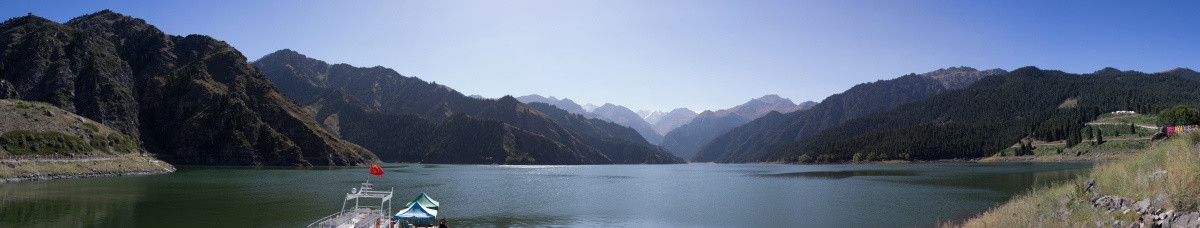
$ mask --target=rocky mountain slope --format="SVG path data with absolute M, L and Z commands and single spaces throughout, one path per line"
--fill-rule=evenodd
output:
M 33 15 L 9 19 L 0 26 L 0 94 L 8 98 L 45 102 L 100 122 L 141 141 L 145 149 L 172 163 L 198 165 L 274 165 L 297 166 L 322 165 L 353 165 L 376 160 L 373 154 L 359 146 L 339 139 L 323 129 L 300 108 L 278 92 L 274 85 L 246 61 L 244 56 L 226 43 L 203 35 L 176 36 L 167 34 L 142 20 L 106 10 L 75 18 L 62 25 Z
M 629 141 L 626 135 L 616 136 L 594 132 L 594 128 L 585 128 L 562 122 L 510 96 L 494 99 L 478 99 L 468 97 L 448 87 L 401 75 L 391 69 L 380 67 L 363 68 L 344 64 L 329 64 L 286 49 L 267 55 L 253 63 L 280 86 L 282 92 L 307 108 L 316 121 L 347 139 L 375 151 L 385 161 L 447 163 L 558 164 L 661 163 L 680 162 L 657 146 Z M 624 143 L 625 147 L 616 147 L 599 144 L 599 141 Z M 633 157 L 645 158 L 641 160 L 628 159 Z M 635 153 L 640 156 L 623 156 Z

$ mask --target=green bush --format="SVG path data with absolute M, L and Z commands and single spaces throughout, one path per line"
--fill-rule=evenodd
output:
M 1200 110 L 1184 105 L 1179 105 L 1164 110 L 1159 113 L 1158 119 L 1159 125 L 1164 126 L 1193 125 L 1200 124 Z
M 91 132 L 98 132 L 99 130 L 98 126 L 92 123 L 83 123 L 83 125 L 87 128 L 91 130 Z
M 110 153 L 131 153 L 138 150 L 137 142 L 122 134 L 118 133 L 111 133 L 107 136 L 101 135 L 93 135 L 90 145 L 94 148 Z
M 26 155 L 33 154 L 38 155 L 65 154 L 80 154 L 92 151 L 93 147 L 83 139 L 79 137 L 69 135 L 54 131 L 40 132 L 35 132 L 27 130 L 13 130 L 0 135 L 0 146 L 13 155 Z

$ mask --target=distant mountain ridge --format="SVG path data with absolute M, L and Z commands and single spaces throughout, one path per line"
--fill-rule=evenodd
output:
M 666 134 L 663 141 L 660 145 L 665 147 L 677 156 L 688 158 L 694 156 L 699 148 L 717 136 L 735 127 L 740 126 L 770 113 L 789 113 L 806 109 L 812 107 L 815 103 L 810 101 L 796 104 L 789 99 L 770 94 L 727 109 L 712 111 L 706 111 L 695 116 L 687 123 L 675 128 Z
M 664 144 L 666 134 L 693 121 L 697 117 L 703 116 L 687 108 L 678 108 L 667 112 L 647 110 L 640 110 L 636 112 L 623 106 L 607 103 L 602 106 L 592 108 L 590 111 L 569 99 L 559 99 L 552 96 L 548 97 L 536 94 L 516 98 L 524 103 L 545 103 L 560 107 L 564 107 L 573 113 L 582 115 L 587 118 L 598 118 L 633 128 L 649 142 L 672 147 L 680 148 L 679 144 L 690 143 L 696 140 L 688 139 L 672 139 L 672 142 Z M 795 104 L 789 99 L 770 94 L 730 108 L 710 113 L 703 122 L 707 126 L 696 126 L 691 128 L 696 130 L 720 132 L 762 116 L 771 111 L 790 112 L 808 108 L 817 103 L 811 101 Z M 689 133 L 683 135 L 691 135 L 704 134 L 700 138 L 706 141 L 710 133 Z M 732 121 L 730 122 L 713 122 L 715 121 Z M 728 117 L 733 114 L 739 117 Z M 683 154 L 692 154 L 687 151 Z M 718 125 L 719 127 L 707 125 Z
M 653 144 L 656 144 L 662 140 L 662 134 L 657 131 L 655 126 L 651 123 L 646 121 L 646 117 L 623 106 L 607 103 L 602 106 L 587 110 L 582 106 L 567 98 L 559 99 L 552 96 L 548 97 L 535 94 L 521 96 L 516 98 L 525 103 L 546 103 L 565 110 L 574 114 L 580 114 L 587 118 L 597 118 L 609 121 L 625 126 L 633 128 L 648 141 Z M 679 115 L 687 115 L 685 114 L 676 114 Z
M 677 128 L 692 121 L 699 114 L 687 108 L 678 108 L 668 112 L 664 113 L 660 116 L 656 117 L 651 123 L 653 126 L 655 131 L 664 135 Z
M 860 84 L 853 87 L 842 93 L 832 95 L 803 112 L 781 113 L 771 113 L 728 131 L 705 143 L 690 160 L 702 162 L 743 162 L 756 161 L 775 149 L 788 143 L 808 137 L 824 129 L 837 126 L 850 119 L 887 110 L 905 103 L 926 98 L 945 91 L 961 88 L 980 78 L 1007 72 L 1000 69 L 996 69 L 980 71 L 969 67 L 952 67 L 921 74 L 909 74 L 893 79 Z
M 599 118 L 613 122 L 622 125 L 631 127 L 644 137 L 648 141 L 653 144 L 656 144 L 662 141 L 662 135 L 655 131 L 653 127 L 648 123 L 639 115 L 630 109 L 623 106 L 607 103 L 591 111 L 592 114 L 598 115 Z
M 540 103 L 544 103 L 556 106 L 557 108 L 562 109 L 574 114 L 581 114 L 589 117 L 590 112 L 586 110 L 580 105 L 569 99 L 559 99 L 552 96 L 548 97 L 544 97 L 540 95 L 532 94 L 518 97 L 515 98 L 524 103 L 532 103 L 536 102 Z M 590 116 L 594 118 L 596 116 L 592 115 Z
M 385 161 L 450 163 L 551 164 L 666 163 L 673 163 L 681 161 L 660 148 L 644 141 L 629 141 L 628 132 L 617 129 L 597 128 L 565 121 L 578 121 L 566 117 L 545 114 L 553 111 L 543 106 L 540 110 L 508 96 L 497 99 L 481 99 L 468 97 L 448 87 L 401 75 L 393 70 L 381 67 L 362 68 L 344 64 L 330 64 L 286 49 L 267 55 L 253 63 L 280 86 L 281 90 L 298 103 L 308 108 L 316 120 L 332 131 L 337 131 L 346 139 L 373 150 Z

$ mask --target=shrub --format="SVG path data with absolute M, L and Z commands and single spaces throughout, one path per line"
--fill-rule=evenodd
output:
M 0 135 L 0 146 L 10 153 L 16 155 L 34 154 L 39 155 L 64 154 L 77 154 L 89 152 L 93 150 L 92 146 L 82 138 L 54 131 L 40 132 L 35 132 L 27 130 L 13 130 Z
M 90 145 L 94 148 L 110 153 L 131 153 L 138 150 L 138 146 L 137 142 L 122 134 L 113 132 L 107 136 L 101 135 L 93 135 Z
M 83 125 L 87 128 L 91 130 L 91 132 L 98 132 L 99 130 L 98 126 L 93 123 L 83 123 Z
M 1160 112 L 1158 119 L 1159 125 L 1164 126 L 1193 125 L 1200 124 L 1200 110 L 1184 105 L 1180 105 L 1166 109 Z

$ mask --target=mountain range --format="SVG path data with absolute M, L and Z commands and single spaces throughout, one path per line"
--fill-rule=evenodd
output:
M 808 109 L 815 105 L 815 102 L 809 101 L 798 104 L 793 103 L 790 99 L 783 98 L 773 94 L 753 99 L 743 104 L 731 108 L 714 111 L 705 111 L 697 115 L 685 124 L 668 132 L 660 145 L 665 147 L 677 156 L 684 158 L 689 158 L 694 156 L 699 148 L 704 145 L 718 135 L 722 134 L 732 128 L 740 126 L 770 113 L 789 113 Z
M 692 121 L 699 114 L 687 108 L 677 108 L 668 112 L 663 112 L 659 111 L 646 115 L 646 120 L 651 123 L 655 131 L 660 134 L 665 135 L 669 132 L 679 127 Z
M 346 64 L 329 64 L 286 49 L 269 54 L 254 62 L 286 95 L 309 110 L 314 119 L 328 129 L 375 152 L 383 161 L 398 162 L 536 164 L 673 163 L 682 161 L 661 148 L 645 141 L 632 130 L 601 121 L 589 121 L 582 117 L 551 105 L 531 106 L 509 96 L 493 99 L 483 99 L 468 97 L 448 87 L 402 75 L 391 69 L 380 67 L 357 67 Z
M 1006 74 L 986 77 L 966 88 L 950 91 L 917 101 L 904 104 L 889 110 L 856 118 L 807 138 L 791 142 L 759 157 L 743 157 L 724 160 L 733 162 L 776 161 L 805 162 L 831 162 L 903 159 L 908 160 L 929 160 L 951 158 L 971 158 L 987 156 L 1015 144 L 1023 138 L 1030 137 L 1045 141 L 1062 140 L 1079 133 L 1084 124 L 1102 113 L 1124 110 L 1131 110 L 1140 113 L 1153 113 L 1166 108 L 1181 104 L 1194 106 L 1200 104 L 1200 82 L 1191 77 L 1198 73 L 1187 69 L 1179 69 L 1152 74 L 1108 68 L 1089 74 L 1073 74 L 1051 70 L 1042 70 L 1035 67 L 1025 67 Z
M 707 111 L 708 114 L 698 113 L 686 108 L 678 108 L 669 112 L 642 110 L 635 112 L 626 107 L 609 103 L 588 110 L 569 99 L 561 99 L 533 94 L 516 98 L 525 103 L 540 102 L 562 107 L 571 112 L 582 115 L 588 118 L 598 118 L 633 128 L 648 141 L 665 147 L 677 156 L 691 156 L 695 150 L 716 135 L 773 111 L 778 112 L 790 112 L 808 108 L 817 103 L 811 101 L 795 104 L 789 99 L 783 98 L 773 94 L 750 100 L 746 103 L 733 107 L 716 111 Z M 692 123 L 697 121 L 687 128 L 676 133 L 668 139 L 664 136 L 681 127 Z
M 633 111 L 626 107 L 609 103 L 600 106 L 587 109 L 580 105 L 569 99 L 559 99 L 552 96 L 546 97 L 536 94 L 521 96 L 516 98 L 523 103 L 546 103 L 568 111 L 568 112 L 582 115 L 587 118 L 597 118 L 609 121 L 635 129 L 641 135 L 648 141 L 653 144 L 658 144 L 662 139 L 662 134 L 661 127 L 672 127 L 677 122 L 689 120 L 695 113 L 687 109 L 677 109 L 673 111 L 674 115 L 670 116 L 663 125 L 657 125 L 657 121 L 651 122 L 644 114 Z M 668 113 L 664 113 L 656 119 L 662 119 Z
M 142 20 L 105 10 L 72 19 L 62 24 L 32 15 L 8 19 L 0 25 L 0 92 L 6 98 L 44 102 L 99 122 L 136 139 L 144 149 L 171 163 L 194 165 L 274 165 L 297 166 L 326 165 L 351 165 L 378 161 L 370 151 L 330 134 L 276 89 L 273 83 L 247 61 L 241 53 L 226 43 L 203 35 L 176 36 L 167 34 Z
M 704 144 L 690 160 L 700 162 L 744 162 L 759 161 L 773 150 L 788 143 L 805 138 L 825 129 L 837 126 L 846 121 L 858 117 L 887 110 L 905 103 L 926 98 L 939 93 L 960 88 L 980 79 L 988 76 L 1006 73 L 1003 69 L 994 69 L 981 71 L 968 67 L 952 67 L 921 74 L 908 74 L 895 79 L 859 84 L 841 93 L 830 96 L 808 110 L 800 112 L 782 113 L 773 112 L 723 133 Z
M 630 127 L 634 129 L 648 141 L 653 144 L 657 144 L 662 141 L 662 135 L 655 131 L 654 128 L 639 115 L 627 107 L 607 103 L 590 111 L 599 118 L 610 121 L 621 125 Z
M 558 99 L 553 96 L 545 97 L 535 94 L 529 95 L 516 97 L 516 99 L 524 103 L 532 103 L 536 102 L 549 104 L 574 114 L 579 114 L 584 115 L 590 118 L 595 118 L 599 116 L 591 113 L 590 111 L 586 110 L 580 105 L 569 99 Z
M 491 98 L 467 96 L 447 86 L 405 76 L 390 68 L 330 64 L 284 48 L 252 62 L 227 43 L 204 35 L 172 36 L 141 20 L 106 10 L 58 23 L 31 15 L 0 22 L 0 99 L 41 102 L 55 107 L 53 112 L 73 113 L 99 124 L 118 138 L 96 143 L 125 151 L 145 150 L 172 164 L 190 165 L 320 166 L 396 162 L 493 164 L 612 164 L 677 163 L 685 161 L 733 163 L 756 162 L 852 162 L 886 160 L 927 160 L 986 156 L 1028 138 L 1053 142 L 1078 133 L 1080 126 L 1101 113 L 1127 109 L 1149 114 L 1177 104 L 1200 105 L 1200 73 L 1182 67 L 1152 74 L 1106 68 L 1085 75 L 1027 67 L 1008 72 L 1000 69 L 978 70 L 968 67 L 954 67 L 860 84 L 819 102 L 796 103 L 776 95 L 763 96 L 731 108 L 698 112 L 683 108 L 664 111 L 635 111 L 616 104 L 578 104 L 571 100 L 537 95 Z

